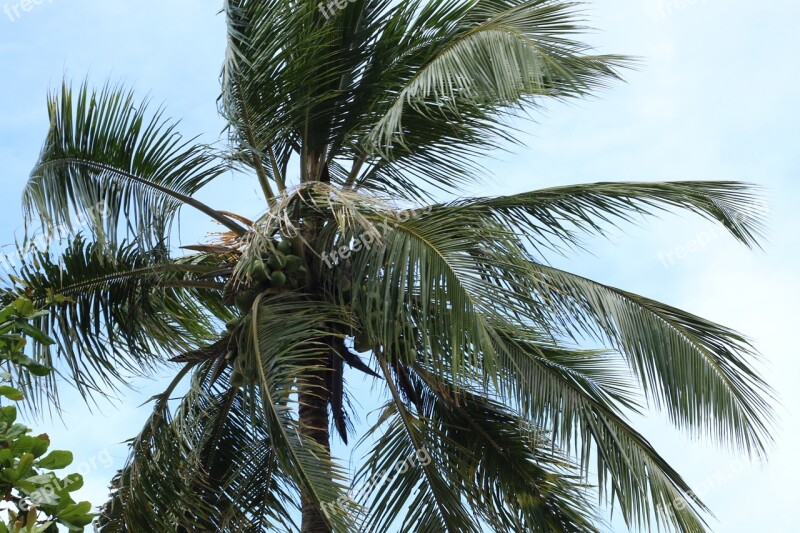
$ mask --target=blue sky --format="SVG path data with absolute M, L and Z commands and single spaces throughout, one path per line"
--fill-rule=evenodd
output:
M 588 240 L 588 252 L 555 261 L 581 274 L 670 303 L 745 332 L 767 358 L 762 370 L 780 396 L 778 440 L 767 465 L 738 465 L 737 456 L 692 440 L 671 428 L 657 413 L 635 423 L 699 491 L 717 515 L 710 525 L 718 532 L 796 532 L 795 491 L 800 465 L 794 452 L 800 433 L 798 420 L 800 359 L 796 345 L 796 301 L 800 301 L 798 224 L 800 154 L 797 129 L 800 112 L 795 96 L 800 78 L 796 21 L 800 19 L 800 3 L 786 0 L 768 3 L 740 0 L 606 0 L 588 5 L 592 26 L 600 30 L 588 38 L 603 51 L 640 56 L 642 65 L 623 82 L 587 101 L 547 106 L 535 124 L 525 124 L 524 147 L 488 163 L 494 176 L 464 194 L 505 194 L 564 184 L 598 181 L 716 179 L 751 181 L 766 187 L 771 229 L 764 251 L 750 252 L 696 217 L 666 215 L 611 233 L 609 240 Z M 7 3 L 11 16 L 0 14 L 0 164 L 2 244 L 11 244 L 21 223 L 20 194 L 47 129 L 44 101 L 47 90 L 66 77 L 102 84 L 107 78 L 134 86 L 140 94 L 167 104 L 170 115 L 182 119 L 182 132 L 216 141 L 224 124 L 216 113 L 219 68 L 223 57 L 224 31 L 219 2 L 176 0 L 124 2 L 117 1 L 45 0 L 14 16 L 15 0 L 0 0 L 0 9 Z M 100 504 L 108 481 L 124 461 L 125 447 L 119 443 L 137 433 L 148 409 L 137 407 L 158 389 L 158 383 L 142 383 L 140 392 L 128 395 L 122 403 L 91 412 L 68 392 L 64 422 L 45 423 L 56 445 L 74 450 L 88 481 L 82 496 Z M 255 179 L 225 177 L 200 195 L 215 206 L 254 216 L 261 210 Z M 194 216 L 185 218 L 182 237 L 186 243 L 199 239 L 213 226 Z M 677 247 L 687 248 L 692 240 L 707 245 L 677 260 Z M 672 252 L 675 262 L 660 260 Z

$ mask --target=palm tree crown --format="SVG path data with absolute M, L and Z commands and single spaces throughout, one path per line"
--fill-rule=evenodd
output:
M 657 210 L 679 208 L 722 223 L 742 244 L 756 246 L 762 221 L 747 209 L 754 196 L 751 187 L 733 182 L 605 183 L 560 187 L 503 197 L 456 197 L 460 189 L 485 177 L 480 158 L 516 139 L 507 119 L 548 99 L 579 98 L 615 79 L 629 61 L 621 56 L 597 55 L 574 38 L 584 30 L 573 3 L 553 0 L 353 0 L 330 4 L 297 0 L 226 0 L 227 46 L 219 108 L 230 126 L 224 150 L 181 137 L 174 123 L 120 87 L 63 87 L 49 98 L 50 130 L 23 197 L 27 220 L 49 227 L 77 228 L 76 216 L 88 221 L 89 230 L 73 233 L 61 248 L 28 256 L 3 293 L 7 300 L 21 293 L 43 302 L 61 295 L 52 312 L 35 325 L 58 341 L 54 347 L 33 342 L 36 361 L 57 367 L 89 399 L 166 367 L 176 369 L 173 383 L 153 401 L 153 413 L 132 446 L 99 521 L 101 532 L 246 531 L 599 531 L 603 521 L 592 494 L 615 505 L 631 528 L 665 527 L 681 531 L 705 531 L 704 506 L 683 479 L 628 422 L 626 415 L 655 406 L 679 427 L 759 458 L 769 442 L 769 390 L 752 368 L 754 349 L 736 332 L 665 304 L 552 267 L 547 255 L 569 252 L 584 236 Z M 257 178 L 264 197 L 263 212 L 253 219 L 210 207 L 194 197 L 199 190 L 230 170 Z M 358 432 L 346 377 L 361 374 L 372 384 L 372 402 L 358 401 L 380 416 L 360 437 L 371 448 L 352 475 L 331 452 L 331 435 L 348 444 Z M 179 212 L 188 205 L 220 225 L 214 239 L 181 251 L 169 241 Z M 37 404 L 57 401 L 56 382 L 26 380 Z M 582 338 L 606 349 L 580 349 Z

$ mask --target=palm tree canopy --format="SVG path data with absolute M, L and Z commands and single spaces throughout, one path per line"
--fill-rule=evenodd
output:
M 24 209 L 32 226 L 77 228 L 78 217 L 89 225 L 59 248 L 27 255 L 4 291 L 4 300 L 22 293 L 42 302 L 65 296 L 34 325 L 59 342 L 53 347 L 33 341 L 35 360 L 57 369 L 89 399 L 166 367 L 177 370 L 167 391 L 153 399 L 153 414 L 131 445 L 130 460 L 117 476 L 99 524 L 101 532 L 297 530 L 301 512 L 304 531 L 600 531 L 604 518 L 593 496 L 616 506 L 630 527 L 705 531 L 705 507 L 683 479 L 629 423 L 628 416 L 651 408 L 663 411 L 678 428 L 755 457 L 763 457 L 770 440 L 770 391 L 752 366 L 757 356 L 749 341 L 735 331 L 662 303 L 549 266 L 548 256 L 570 253 L 585 237 L 663 210 L 685 210 L 722 224 L 745 246 L 757 246 L 764 222 L 750 209 L 756 190 L 735 182 L 593 183 L 498 197 L 455 197 L 462 188 L 487 178 L 480 159 L 517 140 L 508 120 L 551 99 L 581 98 L 615 80 L 630 61 L 623 56 L 599 55 L 576 39 L 585 30 L 575 3 L 551 0 L 350 0 L 344 5 L 295 0 L 226 0 L 227 46 L 219 107 L 229 126 L 226 146 L 209 146 L 181 137 L 174 122 L 121 87 L 63 86 L 49 97 L 50 132 L 24 192 Z M 197 201 L 196 192 L 230 170 L 256 178 L 264 195 L 263 211 L 251 219 Z M 348 443 L 360 427 L 345 376 L 359 373 L 371 381 L 378 421 L 360 434 L 368 453 L 353 474 L 330 453 L 330 433 Z M 187 205 L 217 222 L 219 232 L 212 241 L 180 251 L 171 242 L 173 223 Z M 23 375 L 38 407 L 57 400 L 56 379 L 39 382 Z

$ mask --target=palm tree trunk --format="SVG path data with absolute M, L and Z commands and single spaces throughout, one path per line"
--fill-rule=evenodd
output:
M 300 385 L 299 398 L 299 416 L 302 433 L 322 446 L 330 457 L 330 444 L 328 406 L 331 395 L 328 385 L 328 373 L 325 369 L 330 368 L 330 353 L 311 363 L 309 367 L 316 370 L 310 370 L 305 382 Z M 301 506 L 302 516 L 301 533 L 332 533 L 321 513 L 318 504 L 305 490 L 301 492 Z M 310 222 L 305 234 L 305 244 L 312 249 L 317 237 L 318 222 Z M 304 265 L 310 265 L 315 260 L 306 251 L 300 239 L 294 239 L 293 245 L 297 254 L 304 257 Z M 308 164 L 309 179 L 316 179 L 316 167 L 317 157 L 310 157 Z M 317 269 L 311 268 L 308 275 L 309 288 L 317 286 L 318 280 L 313 278 L 312 273 Z
M 307 378 L 306 383 L 301 390 L 299 398 L 300 402 L 299 415 L 303 433 L 321 445 L 330 453 L 329 419 L 328 414 L 328 396 L 324 371 L 316 371 Z M 301 533 L 327 533 L 331 532 L 320 512 L 317 503 L 304 491 L 301 496 L 302 520 Z

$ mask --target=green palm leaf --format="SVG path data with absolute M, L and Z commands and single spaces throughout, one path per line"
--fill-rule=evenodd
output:
M 432 449 L 427 442 L 436 438 L 421 420 L 406 408 L 397 390 L 390 384 L 392 401 L 382 412 L 380 426 L 374 427 L 372 431 L 382 431 L 382 436 L 365 463 L 360 479 L 367 488 L 363 496 L 376 498 L 374 510 L 361 525 L 362 530 L 384 529 L 392 526 L 395 520 L 402 520 L 399 530 L 465 532 L 480 532 L 478 525 L 469 514 L 457 489 L 464 483 L 452 484 L 442 466 L 449 459 L 441 456 L 424 458 Z M 411 462 L 411 466 L 404 475 L 397 476 L 392 484 L 381 484 L 380 480 L 395 473 L 397 466 Z M 377 483 L 368 484 L 367 480 L 379 479 Z M 387 380 L 392 378 L 386 369 Z
M 769 412 L 763 385 L 746 362 L 751 354 L 743 340 L 732 332 L 660 304 L 630 295 L 643 309 L 626 310 L 628 317 L 618 318 L 622 305 L 615 306 L 586 279 L 580 287 L 565 284 L 576 277 L 563 272 L 554 280 L 553 269 L 528 261 L 517 237 L 490 219 L 482 224 L 470 209 L 436 209 L 430 214 L 395 226 L 382 235 L 386 244 L 362 251 L 340 269 L 353 268 L 352 279 L 367 279 L 362 297 L 354 286 L 354 304 L 372 346 L 386 346 L 393 359 L 406 362 L 409 353 L 431 368 L 431 374 L 452 376 L 460 388 L 476 383 L 484 393 L 498 392 L 507 401 L 515 400 L 526 416 L 555 432 L 564 447 L 575 445 L 581 465 L 588 470 L 590 459 L 588 441 L 598 447 L 597 469 L 601 483 L 612 482 L 611 492 L 630 524 L 646 525 L 653 505 L 666 510 L 657 518 L 694 531 L 703 528 L 691 490 L 676 472 L 624 420 L 620 408 L 639 409 L 632 383 L 612 358 L 596 353 L 573 354 L 553 348 L 545 333 L 562 337 L 592 320 L 614 331 L 611 346 L 643 366 L 638 369 L 649 399 L 661 400 L 677 425 L 700 431 L 709 428 L 716 438 L 755 454 L 761 453 Z M 679 327 L 701 337 L 689 339 L 677 332 Z M 687 400 L 687 391 L 713 391 Z M 345 226 L 341 243 L 355 237 Z M 658 316 L 648 319 L 637 316 L 658 309 Z M 677 356 L 686 363 L 666 363 Z M 722 378 L 710 370 L 720 366 Z
M 723 225 L 737 240 L 750 247 L 756 246 L 764 231 L 765 217 L 756 189 L 745 183 L 719 181 L 715 182 L 674 182 L 644 183 L 640 182 L 598 183 L 558 187 L 503 197 L 467 199 L 456 202 L 452 206 L 457 212 L 463 209 L 474 212 L 477 216 L 494 218 L 501 225 L 520 231 L 539 251 L 558 250 L 560 242 L 572 245 L 580 244 L 582 233 L 604 234 L 608 228 L 617 226 L 622 222 L 631 223 L 636 221 L 636 217 L 667 212 L 671 209 L 680 209 L 695 213 Z
M 424 448 L 405 456 L 409 449 L 396 442 L 403 434 L 394 429 L 384 432 L 364 465 L 361 480 L 374 479 L 375 472 L 391 472 L 387 484 L 374 486 L 372 491 L 363 491 L 369 512 L 366 530 L 387 527 L 391 517 L 397 516 L 400 502 L 410 500 L 421 506 L 424 502 L 423 498 L 412 499 L 410 491 L 420 482 L 418 472 L 425 466 L 420 463 L 430 462 L 446 480 L 445 485 L 458 489 L 460 507 L 464 501 L 469 508 L 470 528 L 481 532 L 487 524 L 497 531 L 507 527 L 527 531 L 596 531 L 598 519 L 579 510 L 590 507 L 582 495 L 586 490 L 567 459 L 547 451 L 548 446 L 532 447 L 542 437 L 535 428 L 489 400 L 452 388 L 420 367 L 413 372 L 410 383 L 418 396 L 417 402 L 419 433 Z M 420 507 L 408 509 L 408 516 L 428 521 L 429 509 Z M 371 431 L 382 429 L 390 420 L 385 416 Z M 402 528 L 420 528 L 407 518 Z
M 206 363 L 196 369 L 189 391 L 172 415 L 167 402 L 172 389 L 155 398 L 155 409 L 142 434 L 133 441 L 130 460 L 114 481 L 114 497 L 104 506 L 98 526 L 103 533 L 145 531 L 190 531 L 194 528 L 205 530 L 262 530 L 279 527 L 287 530 L 295 528 L 291 516 L 294 493 L 289 480 L 276 468 L 274 451 L 269 434 L 249 410 L 247 402 L 238 389 L 230 387 L 227 373 L 212 382 L 212 364 Z M 192 369 L 191 365 L 186 367 L 180 376 Z
M 352 518 L 349 510 L 330 504 L 339 500 L 345 491 L 345 474 L 331 458 L 324 446 L 308 436 L 308 432 L 315 430 L 294 419 L 288 407 L 295 391 L 294 382 L 303 378 L 321 355 L 326 356 L 331 348 L 319 342 L 318 323 L 341 323 L 341 309 L 318 302 L 294 302 L 284 297 L 259 298 L 254 303 L 252 320 L 242 333 L 239 357 L 245 358 L 244 366 L 254 365 L 255 369 L 251 374 L 258 388 L 252 391 L 254 404 L 263 414 L 263 422 L 274 442 L 277 464 L 292 480 L 296 487 L 308 494 L 329 526 L 335 531 L 349 531 Z M 286 316 L 292 316 L 292 322 L 287 325 Z M 323 391 L 311 391 L 319 395 Z
M 10 295 L 25 293 L 41 304 L 57 299 L 52 305 L 53 313 L 35 319 L 37 327 L 59 341 L 56 346 L 34 343 L 35 359 L 46 366 L 54 366 L 72 382 L 85 397 L 128 382 L 131 375 L 150 375 L 165 357 L 193 349 L 212 338 L 218 331 L 217 320 L 230 318 L 230 313 L 221 301 L 221 284 L 216 290 L 208 282 L 196 283 L 197 277 L 220 268 L 218 259 L 198 257 L 176 261 L 167 258 L 163 249 L 145 253 L 137 245 L 121 243 L 119 247 L 90 242 L 78 235 L 57 255 L 42 250 L 31 257 L 22 256 L 22 264 L 12 277 L 17 283 L 5 292 Z M 27 381 L 30 388 L 39 392 L 31 397 L 41 402 L 44 396 L 57 403 L 55 377 Z
M 580 29 L 568 5 L 538 0 L 525 2 L 434 3 L 421 11 L 419 28 L 430 32 L 430 25 L 442 21 L 439 35 L 434 33 L 429 45 L 416 52 L 417 57 L 423 54 L 424 60 L 397 91 L 368 136 L 368 142 L 381 147 L 390 147 L 396 142 L 402 144 L 404 132 L 415 128 L 403 124 L 404 111 L 408 108 L 416 109 L 422 116 L 442 114 L 466 114 L 467 119 L 474 117 L 489 126 L 492 122 L 489 117 L 535 96 L 558 97 L 580 96 L 604 83 L 605 79 L 617 77 L 613 68 L 626 64 L 624 58 L 617 56 L 594 56 L 586 54 L 587 47 L 568 38 Z M 453 24 L 456 15 L 461 19 Z
M 58 227 L 72 229 L 78 219 L 89 226 L 100 237 L 114 241 L 120 229 L 148 242 L 158 242 L 168 238 L 172 221 L 181 206 L 187 204 L 198 209 L 234 231 L 244 232 L 236 223 L 193 198 L 193 194 L 224 171 L 209 148 L 183 140 L 175 126 L 164 119 L 161 110 L 150 116 L 146 103 L 136 104 L 132 94 L 107 85 L 99 94 L 84 85 L 74 94 L 72 88 L 64 83 L 60 93 L 49 99 L 50 132 L 24 192 L 23 202 L 28 220 L 38 215 L 46 228 Z
M 627 523 L 633 527 L 652 527 L 651 511 L 656 507 L 662 511 L 655 519 L 659 524 L 669 524 L 683 531 L 704 531 L 704 522 L 697 512 L 707 510 L 684 480 L 626 420 L 621 408 L 632 407 L 625 402 L 634 394 L 621 394 L 620 375 L 608 372 L 615 362 L 595 357 L 587 361 L 585 356 L 554 349 L 534 339 L 526 339 L 524 333 L 504 331 L 498 331 L 498 348 L 505 356 L 508 376 L 503 397 L 515 399 L 517 407 L 524 417 L 550 432 L 555 443 L 573 453 L 585 474 L 594 466 L 601 495 L 617 502 Z
M 535 286 L 545 309 L 552 313 L 554 324 L 576 334 L 580 331 L 593 333 L 610 342 L 622 353 L 638 376 L 650 400 L 667 411 L 674 423 L 693 432 L 699 432 L 753 454 L 764 454 L 770 418 L 768 388 L 749 362 L 755 354 L 748 341 L 736 332 L 670 306 L 543 265 L 535 265 L 536 277 Z

